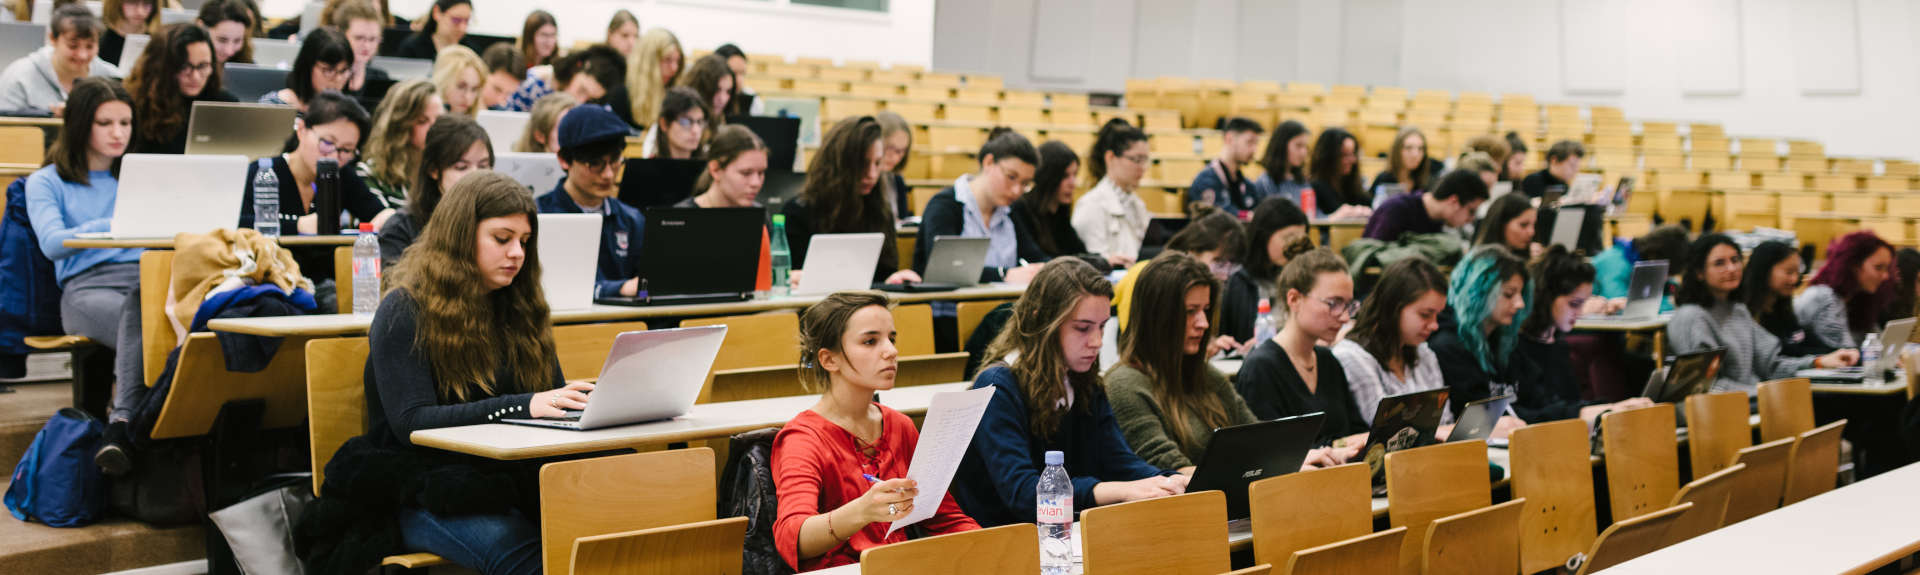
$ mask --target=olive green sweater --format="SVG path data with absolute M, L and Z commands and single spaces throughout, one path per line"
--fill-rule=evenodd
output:
M 1148 463 L 1166 469 L 1176 469 L 1196 465 L 1203 458 L 1206 445 L 1214 431 L 1194 414 L 1186 414 L 1187 432 L 1193 445 L 1184 446 L 1177 440 L 1170 421 L 1165 417 L 1161 406 L 1154 398 L 1154 384 L 1144 372 L 1125 365 L 1116 365 L 1105 374 L 1105 386 L 1118 424 L 1133 451 Z M 1258 420 L 1224 375 L 1209 366 L 1203 373 L 1204 387 L 1214 393 L 1228 416 L 1227 426 L 1252 423 Z

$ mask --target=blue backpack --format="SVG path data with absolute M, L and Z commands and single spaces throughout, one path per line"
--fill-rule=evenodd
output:
M 102 517 L 106 499 L 104 478 L 93 461 L 93 456 L 102 440 L 103 425 L 91 415 L 75 408 L 63 408 L 58 411 L 36 435 L 27 452 L 13 472 L 12 481 L 4 497 L 4 503 L 13 516 L 23 521 L 38 520 L 52 527 L 78 527 L 92 524 Z

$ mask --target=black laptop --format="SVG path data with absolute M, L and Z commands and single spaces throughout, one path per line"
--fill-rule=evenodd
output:
M 1209 440 L 1204 458 L 1198 462 L 1187 488 L 1188 492 L 1219 490 L 1226 495 L 1229 520 L 1249 518 L 1248 485 L 1253 482 L 1298 471 L 1317 440 L 1325 414 L 1316 413 L 1217 429 Z
M 1361 453 L 1371 470 L 1375 485 L 1383 485 L 1385 480 L 1385 461 L 1387 453 L 1429 445 L 1435 443 L 1435 434 L 1447 404 L 1449 389 L 1443 388 L 1406 393 L 1383 398 L 1376 409 L 1366 444 Z
M 1446 442 L 1452 442 L 1478 440 L 1489 440 L 1497 422 L 1506 412 L 1516 397 L 1512 393 L 1468 402 L 1462 409 L 1463 413 L 1456 414 L 1456 422 Z
M 801 125 L 800 119 L 793 117 L 749 116 L 732 116 L 726 121 L 746 127 L 760 137 L 768 149 L 768 167 L 770 172 L 774 170 L 790 170 L 794 168 Z
M 705 168 L 706 162 L 698 160 L 644 159 L 626 158 L 618 196 L 622 202 L 641 209 L 672 205 L 693 195 L 693 188 L 700 174 Z
M 773 210 L 777 210 L 787 202 L 794 201 L 798 196 L 806 181 L 806 174 L 787 170 L 769 168 L 765 173 L 765 178 L 762 188 L 756 197 L 757 201 Z
M 1665 370 L 1657 370 L 1651 375 L 1642 396 L 1660 403 L 1682 403 L 1688 396 L 1710 392 L 1720 368 L 1725 348 L 1712 348 L 1678 355 L 1671 358 Z
M 287 87 L 286 81 L 287 71 L 271 67 L 231 62 L 225 64 L 222 81 L 226 89 L 242 102 L 256 102 L 264 95 Z
M 752 298 L 757 278 L 761 232 L 766 216 L 762 208 L 676 208 L 657 207 L 646 209 L 642 248 L 642 273 L 637 294 L 633 297 L 597 298 L 596 303 L 632 306 L 669 305 L 745 301 Z

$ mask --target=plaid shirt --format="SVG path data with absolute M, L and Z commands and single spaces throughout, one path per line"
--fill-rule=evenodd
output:
M 555 92 L 550 83 L 538 77 L 529 76 L 510 97 L 501 109 L 506 111 L 523 112 L 531 111 L 534 104 L 541 98 Z

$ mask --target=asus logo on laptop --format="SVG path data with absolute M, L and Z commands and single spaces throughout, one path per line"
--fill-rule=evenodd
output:
M 682 220 L 663 220 L 661 225 L 667 227 L 680 227 L 686 225 L 686 221 Z
M 1264 470 L 1257 468 L 1255 469 L 1244 472 L 1241 477 L 1244 479 L 1249 479 L 1261 476 Z

